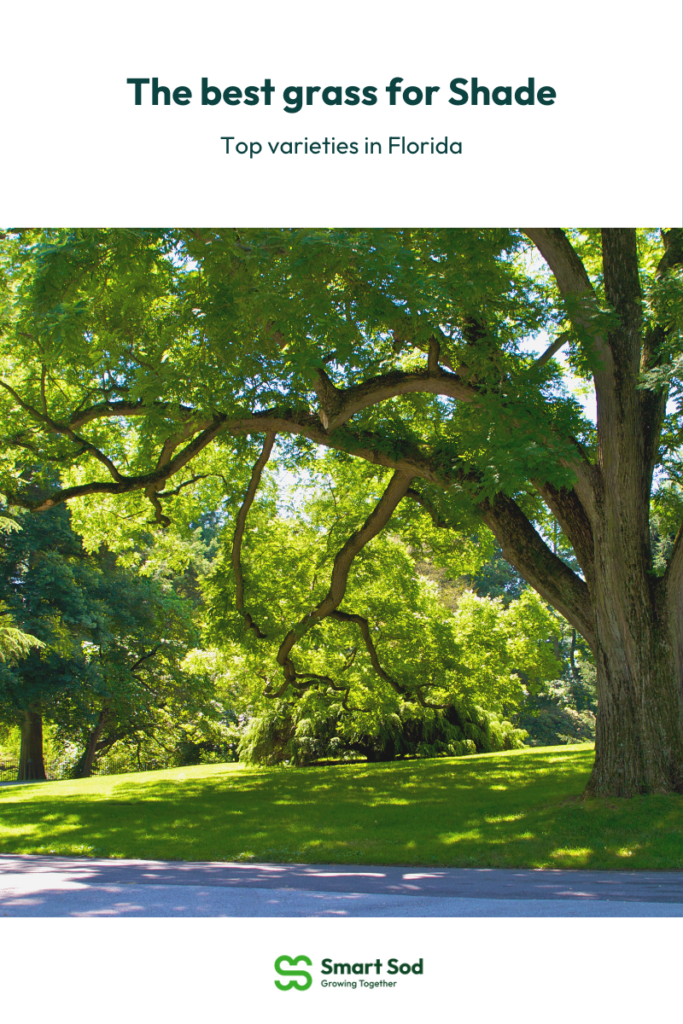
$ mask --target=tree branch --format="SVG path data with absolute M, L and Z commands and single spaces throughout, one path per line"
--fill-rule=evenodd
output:
M 290 657 L 293 647 L 309 630 L 337 609 L 345 594 L 348 576 L 353 560 L 366 544 L 381 532 L 409 488 L 412 476 L 399 472 L 395 472 L 381 498 L 360 529 L 351 535 L 334 559 L 329 591 L 314 609 L 306 615 L 287 634 L 278 651 L 277 661 L 284 671 L 284 684 L 273 696 L 279 696 L 297 679 L 297 671 Z
M 429 341 L 428 364 L 428 371 L 433 374 L 439 373 L 440 344 L 436 337 L 431 337 Z
M 595 645 L 595 629 L 593 620 L 591 596 L 586 583 L 553 553 L 513 499 L 499 492 L 491 502 L 488 498 L 479 505 L 483 520 L 495 536 L 505 557 L 537 592 L 572 623 L 594 649 Z M 438 528 L 451 529 L 450 524 L 443 520 L 420 492 L 410 488 L 406 494 L 423 507 Z
M 238 611 L 242 616 L 248 628 L 252 630 L 259 639 L 265 639 L 267 635 L 262 632 L 249 613 L 244 611 L 244 581 L 241 564 L 241 547 L 248 513 L 253 503 L 261 478 L 263 470 L 271 454 L 276 435 L 274 431 L 268 431 L 266 436 L 260 456 L 254 466 L 244 499 L 237 515 L 235 532 L 233 537 L 232 552 L 231 557 L 236 589 L 235 605 Z
M 532 364 L 532 369 L 540 368 L 546 364 L 564 345 L 570 339 L 570 332 L 563 332 L 553 341 L 536 361 Z
M 640 402 L 644 436 L 644 454 L 647 476 L 647 485 L 650 490 L 652 478 L 659 454 L 659 446 L 669 393 L 669 386 L 651 388 L 640 387 Z M 656 324 L 644 332 L 640 364 L 641 373 L 645 373 L 669 361 L 670 355 L 666 343 L 667 337 L 675 328 L 665 329 L 664 325 Z M 683 264 L 683 229 L 675 228 L 661 234 L 665 250 L 654 276 L 659 283 L 672 271 Z
M 664 583 L 670 594 L 674 596 L 674 601 L 680 606 L 681 603 L 680 596 L 683 592 L 683 524 L 679 529 L 675 539 L 673 548 L 666 571 L 664 575 Z
M 408 692 L 403 686 L 390 677 L 381 665 L 371 634 L 368 620 L 356 613 L 347 613 L 336 610 L 330 613 L 330 617 L 342 622 L 351 623 L 359 626 L 364 641 L 374 670 L 380 677 L 390 684 L 395 691 L 402 695 Z
M 74 443 L 81 444 L 82 450 L 86 450 L 106 467 L 114 479 L 119 482 L 124 479 L 117 468 L 109 458 L 95 446 L 75 433 L 71 427 L 54 420 L 45 413 L 40 412 L 22 399 L 18 393 L 6 382 L 0 379 L 0 385 L 11 394 L 20 406 L 33 418 L 48 427 L 51 432 L 65 435 Z
M 572 321 L 582 333 L 587 333 L 591 336 L 594 353 L 602 368 L 595 371 L 596 381 L 600 372 L 611 368 L 612 360 L 611 352 L 602 335 L 596 334 L 589 315 L 593 310 L 596 300 L 595 293 L 584 265 L 562 229 L 535 228 L 533 229 L 521 229 L 533 242 L 552 271 L 563 299 L 574 297 L 583 298 L 584 302 L 570 311 Z M 590 304 L 590 309 L 586 307 L 586 302 Z
M 430 365 L 428 369 L 409 372 L 394 371 L 367 380 L 346 389 L 337 389 L 323 369 L 317 369 L 317 380 L 314 386 L 320 402 L 320 419 L 327 430 L 331 432 L 348 421 L 355 414 L 372 405 L 403 394 L 425 392 L 453 398 L 465 402 L 472 402 L 477 395 L 476 387 L 467 383 L 459 375 L 444 371 L 437 366 L 433 370 L 434 360 L 430 354 Z
M 575 489 L 556 488 L 551 484 L 534 481 L 534 485 L 558 521 L 563 532 L 572 545 L 577 559 L 586 579 L 589 589 L 592 593 L 594 574 L 594 538 L 591 522 Z
M 638 374 L 642 339 L 642 295 L 640 283 L 635 229 L 602 229 L 602 248 L 605 297 L 618 316 L 621 324 L 620 329 L 610 333 L 610 347 L 618 363 L 634 375 Z
M 154 657 L 160 649 L 161 644 L 158 644 L 146 654 L 141 655 L 129 668 L 129 672 L 133 673 L 146 661 Z
M 531 240 L 539 251 L 552 271 L 562 295 L 575 294 L 579 295 L 587 293 L 593 295 L 593 289 L 587 271 L 563 230 L 555 228 L 534 228 L 532 229 L 521 229 Z
M 494 534 L 506 559 L 538 593 L 562 614 L 583 636 L 594 652 L 596 648 L 595 624 L 592 600 L 587 584 L 553 553 L 513 499 L 499 492 L 492 501 L 486 500 L 480 504 L 484 521 Z
M 156 484 L 161 483 L 172 476 L 186 465 L 210 443 L 224 428 L 226 420 L 224 414 L 217 414 L 211 425 L 204 430 L 166 465 L 149 473 L 131 477 L 121 477 L 120 481 L 112 483 L 97 481 L 60 490 L 48 497 L 37 502 L 30 501 L 12 492 L 6 492 L 9 504 L 24 507 L 34 512 L 43 511 L 74 498 L 83 497 L 98 493 L 123 494 L 155 487 Z
M 671 269 L 675 267 L 683 264 L 683 228 L 674 228 L 667 231 L 662 231 L 662 239 L 665 251 L 658 265 L 655 277 L 660 278 Z
M 151 412 L 173 412 L 183 417 L 196 416 L 196 409 L 181 404 L 173 405 L 169 403 L 154 402 L 149 405 L 140 400 L 133 402 L 122 400 L 97 403 L 89 408 L 75 412 L 70 418 L 68 422 L 72 428 L 78 428 L 96 419 L 137 416 L 145 415 Z

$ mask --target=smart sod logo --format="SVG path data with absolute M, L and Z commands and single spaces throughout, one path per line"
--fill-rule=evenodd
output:
M 302 991 L 307 990 L 312 984 L 312 978 L 311 974 L 304 970 L 293 969 L 287 969 L 283 964 L 289 965 L 289 968 L 295 967 L 301 962 L 305 963 L 308 967 L 312 966 L 312 962 L 309 957 L 302 955 L 293 958 L 286 955 L 281 955 L 275 961 L 274 966 L 277 973 L 282 976 L 291 978 L 286 982 L 275 980 L 275 986 L 282 991 L 287 991 L 293 988 Z
M 322 988 L 328 990 L 394 990 L 399 982 L 399 976 L 424 976 L 424 958 L 420 957 L 416 962 L 405 961 L 400 963 L 399 958 L 390 958 L 385 962 L 378 957 L 373 960 L 335 962 L 331 957 L 325 957 L 320 964 L 320 972 L 323 976 L 319 983 Z M 297 967 L 302 962 L 311 968 L 314 964 L 309 957 L 302 955 L 295 957 L 281 955 L 274 962 L 275 971 L 281 976 L 290 979 L 285 982 L 275 979 L 274 984 L 281 991 L 297 990 L 304 991 L 311 987 L 313 980 L 311 973 Z M 390 977 L 382 977 L 383 973 Z

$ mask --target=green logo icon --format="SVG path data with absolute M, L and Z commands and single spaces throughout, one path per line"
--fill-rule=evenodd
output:
M 282 955 L 277 958 L 274 965 L 276 972 L 282 976 L 291 978 L 285 983 L 275 979 L 274 983 L 277 988 L 283 991 L 287 991 L 293 988 L 303 991 L 309 988 L 312 984 L 312 978 L 311 974 L 303 970 L 293 970 L 284 968 L 282 963 L 287 963 L 291 968 L 302 962 L 309 966 L 313 966 L 311 959 L 303 955 L 293 958 L 286 955 Z

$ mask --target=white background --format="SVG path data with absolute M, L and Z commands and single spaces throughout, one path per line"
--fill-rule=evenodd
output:
M 580 226 L 672 226 L 681 223 L 681 0 L 572 0 L 411 0 L 286 0 L 222 2 L 215 0 L 121 0 L 108 4 L 82 0 L 6 3 L 0 18 L 4 50 L 0 74 L 4 155 L 0 168 L 1 222 L 11 226 L 101 225 L 256 226 L 487 226 L 552 223 Z M 450 79 L 476 77 L 487 86 L 525 84 L 530 76 L 558 92 L 554 106 L 450 106 Z M 294 85 L 377 85 L 379 102 L 372 107 L 325 107 L 321 101 L 295 115 L 283 112 L 282 89 Z M 266 142 L 325 138 L 362 141 L 367 137 L 384 142 L 383 156 L 270 156 Z M 268 76 L 278 91 L 271 107 L 201 106 L 201 77 L 220 87 L 261 85 Z M 168 87 L 189 86 L 194 94 L 189 106 L 134 106 L 134 90 L 126 77 L 155 77 Z M 463 142 L 461 156 L 387 156 L 386 141 L 391 134 L 419 141 L 447 137 Z M 404 85 L 440 85 L 432 106 L 389 106 L 385 86 L 396 75 Z M 221 135 L 262 142 L 264 151 L 258 158 L 227 156 Z
M 337 920 L 304 919 L 114 920 L 12 920 L 13 944 L 0 940 L 3 1019 L 68 1024 L 86 1018 L 101 1024 L 302 1024 L 376 1024 L 385 1020 L 395 1024 L 471 1024 L 542 1024 L 627 1024 L 680 1020 L 680 955 L 683 926 L 682 920 L 451 919 Z M 326 956 L 338 962 L 387 961 L 391 956 L 410 964 L 424 958 L 424 976 L 399 978 L 396 989 L 332 990 L 320 987 L 320 961 Z M 275 986 L 274 960 L 281 955 L 311 957 L 314 982 L 310 990 L 280 992 Z
M 41 0 L 6 4 L 0 16 L 4 55 L 0 72 L 3 159 L 0 164 L 0 222 L 8 226 L 100 225 L 287 226 L 452 226 L 534 224 L 674 226 L 681 223 L 681 12 L 679 0 L 621 0 L 480 0 L 476 3 L 386 0 L 218 2 Z M 58 1023 L 86 1015 L 102 1023 L 250 1019 L 348 1021 L 443 1019 L 449 1021 L 632 1021 L 665 1019 L 678 1006 L 682 923 L 675 920 L 175 920 L 83 921 L 0 918 L 3 1012 L 9 1021 L 21 1014 Z M 281 993 L 274 989 L 272 963 L 279 954 L 354 957 L 425 957 L 425 977 L 406 979 L 395 991 Z M 450 138 L 462 141 L 462 156 L 226 157 L 221 135 L 266 141 L 325 137 L 341 139 Z M 451 107 L 447 102 L 450 78 L 476 76 L 486 85 L 552 85 L 558 98 L 552 107 Z M 291 116 L 282 110 L 281 90 L 296 85 L 376 85 L 380 102 L 374 107 L 313 107 Z M 201 107 L 198 92 L 203 75 L 220 88 L 272 82 L 279 92 L 271 107 Z M 194 101 L 187 107 L 135 107 L 127 76 L 191 87 Z M 388 106 L 383 87 L 397 74 L 409 85 L 441 85 L 432 107 Z

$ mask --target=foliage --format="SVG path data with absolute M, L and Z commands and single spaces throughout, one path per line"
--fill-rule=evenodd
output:
M 459 756 L 521 747 L 526 734 L 497 714 L 461 701 L 439 710 L 401 703 L 396 714 L 369 716 L 346 711 L 339 703 L 321 707 L 321 701 L 303 699 L 293 706 L 271 707 L 250 722 L 239 747 L 240 760 L 248 764 L 279 764 L 306 765 L 325 759 L 351 759 L 355 753 L 374 763 L 410 755 L 421 757 Z
M 5 723 L 20 722 L 24 708 L 36 711 L 58 726 L 57 741 L 81 749 L 101 718 L 97 753 L 103 752 L 122 739 L 138 747 L 143 737 L 172 726 L 177 732 L 186 721 L 194 721 L 210 700 L 210 685 L 204 678 L 181 673 L 180 664 L 196 636 L 192 622 L 192 605 L 158 580 L 143 577 L 117 565 L 115 557 L 105 549 L 88 556 L 70 525 L 68 511 L 63 505 L 41 516 L 21 516 L 21 532 L 6 533 L 0 540 L 0 593 L 18 624 L 37 638 L 40 650 L 28 650 L 0 667 L 0 714 Z
M 43 646 L 40 640 L 23 632 L 15 626 L 12 618 L 4 602 L 0 601 L 0 661 L 13 660 L 25 656 L 34 648 L 39 648 Z M 0 515 L 0 535 L 18 531 L 20 527 L 16 521 L 8 516 Z
M 13 620 L 4 602 L 0 602 L 0 661 L 4 662 L 11 661 L 24 657 L 29 654 L 32 649 L 44 646 L 40 640 L 20 630 L 13 624 Z
M 595 740 L 595 713 L 589 709 L 577 710 L 574 696 L 565 680 L 556 680 L 547 684 L 543 692 L 530 696 L 521 712 L 515 716 L 515 724 L 523 729 L 527 735 L 526 745 L 535 746 L 581 743 Z
M 412 752 L 424 756 L 464 754 L 480 750 L 508 749 L 519 744 L 522 736 L 503 718 L 521 705 L 528 690 L 538 690 L 558 669 L 550 637 L 555 620 L 531 590 L 505 606 L 502 598 L 481 598 L 460 588 L 457 599 L 444 600 L 444 588 L 435 583 L 425 556 L 438 559 L 455 579 L 478 568 L 487 550 L 473 541 L 446 542 L 429 523 L 396 523 L 413 543 L 410 547 L 394 533 L 381 535 L 368 544 L 355 560 L 342 608 L 367 620 L 382 675 L 378 673 L 356 622 L 327 619 L 301 637 L 298 647 L 303 681 L 295 698 L 263 698 L 260 691 L 287 631 L 325 593 L 335 552 L 373 504 L 377 484 L 365 479 L 363 489 L 352 484 L 358 467 L 343 463 L 334 476 L 323 472 L 297 491 L 297 503 L 282 517 L 267 494 L 252 509 L 243 547 L 243 568 L 249 589 L 251 614 L 266 637 L 245 636 L 242 617 L 236 612 L 231 537 L 227 530 L 214 568 L 205 585 L 213 644 L 236 653 L 233 674 L 252 698 L 243 708 L 256 716 L 239 749 L 248 761 L 307 763 L 318 758 L 343 756 L 354 750 L 374 761 Z

